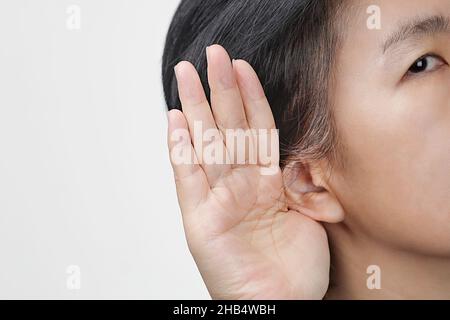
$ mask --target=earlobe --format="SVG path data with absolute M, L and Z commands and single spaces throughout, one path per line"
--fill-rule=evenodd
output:
M 287 165 L 283 171 L 286 194 L 289 208 L 307 216 L 316 221 L 330 223 L 338 223 L 344 220 L 345 213 L 342 206 L 336 196 L 328 185 L 324 179 L 325 171 L 320 168 L 309 165 L 295 163 L 297 164 Z

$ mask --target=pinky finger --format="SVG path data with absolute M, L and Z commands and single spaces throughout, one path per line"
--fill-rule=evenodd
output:
M 168 112 L 168 143 L 170 159 L 173 168 L 179 202 L 183 215 L 193 211 L 206 196 L 210 188 L 205 173 L 199 164 L 194 150 L 192 145 L 187 122 L 184 115 L 181 111 L 175 109 Z

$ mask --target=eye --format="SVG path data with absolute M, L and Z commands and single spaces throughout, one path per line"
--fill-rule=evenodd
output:
M 406 76 L 411 76 L 416 75 L 421 73 L 425 73 L 434 71 L 438 69 L 442 66 L 446 64 L 444 60 L 441 58 L 435 55 L 428 54 L 423 56 L 414 62 L 414 64 L 410 67 Z

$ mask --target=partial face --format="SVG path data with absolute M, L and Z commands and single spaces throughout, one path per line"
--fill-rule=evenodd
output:
M 337 59 L 336 84 L 332 92 L 333 106 L 339 137 L 345 147 L 345 168 L 336 168 L 329 182 L 346 211 L 346 224 L 363 234 L 399 248 L 446 256 L 450 255 L 450 19 L 450 0 L 359 0 L 353 1 L 357 14 L 351 15 L 346 37 Z M 380 10 L 380 29 L 375 29 L 377 16 L 366 12 L 371 5 L 376 5 Z

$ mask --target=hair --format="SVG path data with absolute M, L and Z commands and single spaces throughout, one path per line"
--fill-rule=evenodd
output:
M 207 80 L 207 70 L 205 48 L 213 44 L 220 44 L 226 49 L 232 58 L 245 60 L 250 63 L 258 74 L 271 107 L 279 133 L 280 141 L 280 163 L 282 167 L 291 162 L 298 163 L 325 158 L 335 159 L 338 142 L 329 95 L 333 77 L 334 59 L 339 41 L 339 31 L 335 22 L 344 0 L 182 0 L 172 20 L 167 36 L 163 56 L 162 71 L 163 85 L 166 102 L 169 108 L 180 108 L 181 104 L 178 95 L 176 80 L 173 69 L 176 64 L 183 60 L 189 61 L 196 67 L 209 101 L 210 91 Z

